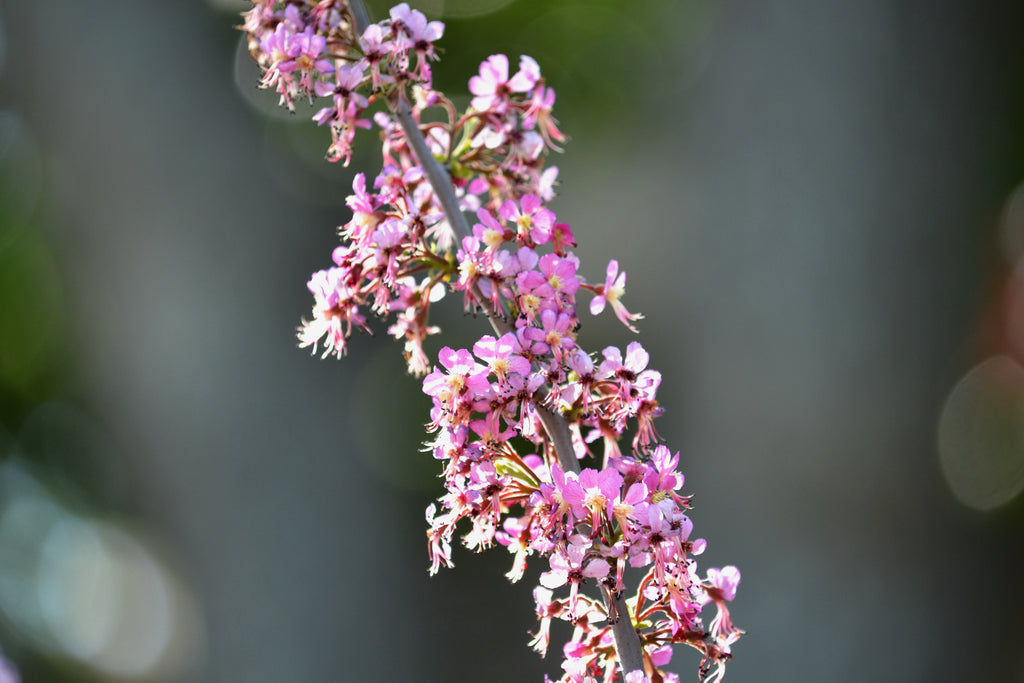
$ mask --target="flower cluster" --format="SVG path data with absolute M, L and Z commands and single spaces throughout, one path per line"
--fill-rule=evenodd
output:
M 281 2 L 273 0 L 254 0 L 253 8 L 245 13 L 242 28 L 248 33 L 250 53 L 263 70 L 262 87 L 275 89 L 284 105 L 294 112 L 294 101 L 299 98 L 325 103 L 312 117 L 319 125 L 330 125 L 332 136 L 328 159 L 349 161 L 355 128 L 371 128 L 370 120 L 362 118 L 372 99 L 385 92 L 404 92 L 405 85 L 420 84 L 429 89 L 431 81 L 430 61 L 438 58 L 433 43 L 442 36 L 443 26 L 440 22 L 428 22 L 423 14 L 402 3 L 391 10 L 390 20 L 372 25 L 359 37 L 353 29 L 353 17 L 349 6 L 340 0 L 315 2 Z
M 733 599 L 740 576 L 735 567 L 712 569 L 702 581 L 691 556 L 702 553 L 706 541 L 691 537 L 690 500 L 679 493 L 684 477 L 676 471 L 679 456 L 660 443 L 648 449 L 638 431 L 633 456 L 618 455 L 617 440 L 627 422 L 648 419 L 660 411 L 653 396 L 660 376 L 646 367 L 646 355 L 636 341 L 629 345 L 625 362 L 616 347 L 603 350 L 604 361 L 596 367 L 578 347 L 559 362 L 551 351 L 534 355 L 520 340 L 526 333 L 509 333 L 498 339 L 486 335 L 469 351 L 443 348 L 439 359 L 442 367 L 424 378 L 424 391 L 433 398 L 432 425 L 439 433 L 432 444 L 434 457 L 443 462 L 447 493 L 427 511 L 431 571 L 452 564 L 451 541 L 457 524 L 465 518 L 471 525 L 462 542 L 476 551 L 500 543 L 514 556 L 508 579 L 519 581 L 532 554 L 547 558 L 547 568 L 534 591 L 540 627 L 532 643 L 541 654 L 547 651 L 551 618 L 566 619 L 575 625 L 574 635 L 564 650 L 564 681 L 597 681 L 615 671 L 615 652 L 610 627 L 621 617 L 611 599 L 601 602 L 580 594 L 579 587 L 590 578 L 610 595 L 625 592 L 624 572 L 627 566 L 649 569 L 627 604 L 636 626 L 645 627 L 640 637 L 653 670 L 669 662 L 672 643 L 688 643 L 705 653 L 704 667 L 722 666 L 741 632 L 733 626 L 725 603 Z M 587 440 L 604 437 L 603 467 L 566 472 L 549 452 L 540 411 L 553 409 L 570 418 L 577 455 L 588 456 Z M 714 602 L 718 612 L 705 631 L 701 619 L 702 606 Z M 517 435 L 532 443 L 537 452 L 524 453 L 509 444 Z M 568 592 L 555 600 L 555 589 Z M 581 428 L 591 431 L 581 439 Z
M 575 632 L 564 650 L 563 681 L 610 681 L 619 669 L 616 627 L 624 622 L 641 646 L 643 664 L 620 673 L 629 682 L 676 680 L 660 670 L 669 660 L 673 643 L 686 643 L 703 652 L 702 678 L 718 680 L 740 631 L 731 623 L 726 603 L 734 597 L 740 574 L 734 567 L 712 569 L 701 579 L 694 559 L 706 542 L 691 537 L 690 498 L 683 495 L 677 455 L 661 443 L 653 422 L 663 411 L 656 398 L 661 378 L 638 341 L 592 354 L 579 344 L 578 294 L 589 291 L 592 315 L 609 307 L 631 331 L 640 317 L 624 307 L 625 273 L 611 260 L 603 283 L 590 284 L 581 273 L 573 230 L 544 205 L 553 197 L 557 167 L 544 167 L 547 154 L 565 140 L 550 112 L 555 98 L 533 58 L 522 57 L 514 74 L 505 55 L 491 55 L 470 80 L 471 106 L 461 116 L 451 101 L 432 89 L 430 68 L 443 27 L 403 3 L 392 9 L 388 20 L 356 30 L 357 12 L 342 0 L 257 1 L 244 18 L 252 54 L 264 71 L 262 86 L 275 89 L 289 108 L 296 99 L 328 99 L 312 118 L 333 131 L 328 159 L 349 161 L 354 130 L 377 124 L 383 144 L 383 168 L 371 184 L 359 173 L 347 202 L 353 217 L 339 229 L 343 244 L 332 253 L 333 266 L 312 275 L 313 316 L 299 328 L 300 345 L 342 357 L 354 329 L 368 329 L 368 313 L 394 320 L 387 331 L 404 342 L 409 372 L 423 378 L 423 391 L 432 398 L 430 450 L 443 467 L 446 493 L 426 511 L 431 572 L 452 564 L 452 540 L 461 526 L 463 544 L 476 551 L 500 543 L 514 556 L 508 579 L 522 579 L 529 556 L 542 557 L 546 568 L 533 592 L 540 626 L 531 644 L 546 653 L 551 619 L 569 620 Z M 443 348 L 432 368 L 423 341 L 440 330 L 429 324 L 429 308 L 449 291 L 460 292 L 466 310 L 483 310 L 495 329 L 468 349 Z M 448 172 L 440 188 L 429 165 L 441 161 Z M 646 570 L 637 585 L 627 585 L 626 568 Z M 602 589 L 599 598 L 580 591 L 588 580 Z M 705 624 L 703 610 L 713 602 L 717 614 Z M 477 220 L 470 228 L 462 212 L 474 213 Z M 375 100 L 387 105 L 367 116 Z M 627 453 L 619 444 L 632 433 Z M 422 117 L 431 108 L 442 116 Z

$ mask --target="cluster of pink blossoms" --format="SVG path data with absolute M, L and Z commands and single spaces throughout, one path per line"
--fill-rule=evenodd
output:
M 389 19 L 356 32 L 357 14 L 343 0 L 257 1 L 245 17 L 251 52 L 264 71 L 263 86 L 275 89 L 290 108 L 296 99 L 327 102 L 312 118 L 333 131 L 328 159 L 349 161 L 355 129 L 379 127 L 385 165 L 369 187 L 364 174 L 357 174 L 348 203 L 353 218 L 339 229 L 344 242 L 332 253 L 333 266 L 312 275 L 313 317 L 299 328 L 300 345 L 342 357 L 354 328 L 367 329 L 367 313 L 394 318 L 388 332 L 404 342 L 409 372 L 424 377 L 422 390 L 432 398 L 430 449 L 443 466 L 446 494 L 426 511 L 431 572 L 452 564 L 451 540 L 465 519 L 464 545 L 477 551 L 499 542 L 514 556 L 510 580 L 522 579 L 529 556 L 543 557 L 546 567 L 534 592 L 540 626 L 532 643 L 541 653 L 547 651 L 551 619 L 564 619 L 576 627 L 564 653 L 562 682 L 611 681 L 619 672 L 612 626 L 625 619 L 635 627 L 642 648 L 644 669 L 624 676 L 628 682 L 678 680 L 660 669 L 670 660 L 673 643 L 686 643 L 702 651 L 701 679 L 718 681 L 740 631 L 732 623 L 725 603 L 733 599 L 740 576 L 735 567 L 712 569 L 701 579 L 692 556 L 702 553 L 706 542 L 694 538 L 677 455 L 661 443 L 652 421 L 663 412 L 655 397 L 661 380 L 640 343 L 605 348 L 598 358 L 578 345 L 578 292 L 591 292 L 590 311 L 597 315 L 608 305 L 627 327 L 640 318 L 622 305 L 626 274 L 611 260 L 603 283 L 590 284 L 580 275 L 573 231 L 543 204 L 552 198 L 557 167 L 544 167 L 547 153 L 565 140 L 550 112 L 555 98 L 534 60 L 523 56 L 514 74 L 505 55 L 491 55 L 468 84 L 473 101 L 465 114 L 432 87 L 430 66 L 444 26 L 402 3 L 391 10 Z M 429 308 L 450 290 L 461 292 L 466 310 L 484 310 L 496 331 L 467 349 L 443 348 L 433 369 L 422 343 L 439 329 L 429 324 Z M 462 233 L 418 157 L 408 126 L 447 171 L 449 187 L 460 211 L 474 212 L 478 221 Z M 636 586 L 627 586 L 626 567 L 648 570 Z M 589 581 L 601 588 L 602 599 L 579 591 Z M 627 430 L 635 432 L 628 455 L 619 446 Z M 705 624 L 702 610 L 713 602 L 717 614 Z M 430 108 L 442 113 L 425 124 L 421 114 Z M 556 422 L 566 434 L 560 445 L 551 428 Z M 367 115 L 377 101 L 385 105 Z

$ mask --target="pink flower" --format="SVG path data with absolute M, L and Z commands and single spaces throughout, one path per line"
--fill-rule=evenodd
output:
M 538 585 L 533 592 L 537 614 L 540 624 L 538 631 L 529 644 L 535 650 L 545 657 L 550 639 L 550 627 L 552 618 L 558 616 L 562 610 L 561 602 L 553 599 L 553 591 Z
M 532 327 L 525 329 L 525 337 L 546 349 L 541 353 L 550 353 L 556 361 L 560 361 L 564 352 L 568 351 L 575 347 L 574 334 L 571 329 L 574 325 L 573 319 L 565 313 L 557 313 L 552 310 L 543 310 L 539 316 L 540 328 Z
M 598 315 L 603 311 L 606 303 L 611 304 L 613 310 L 621 322 L 634 333 L 638 332 L 631 322 L 642 318 L 642 314 L 633 314 L 627 311 L 619 299 L 625 292 L 626 272 L 619 273 L 617 260 L 611 260 L 608 265 L 605 284 L 597 286 L 595 298 L 591 302 L 590 308 L 592 315 Z
M 431 76 L 428 61 L 438 58 L 433 43 L 440 39 L 444 30 L 444 23 L 437 21 L 428 22 L 424 14 L 420 11 L 411 9 L 407 3 L 402 3 L 389 10 L 393 26 L 398 29 L 394 49 L 403 52 L 411 48 L 418 54 L 418 78 L 426 83 L 430 84 Z
M 618 496 L 611 502 L 610 509 L 610 513 L 618 522 L 621 529 L 628 529 L 630 525 L 630 521 L 634 516 L 634 512 L 637 507 L 646 500 L 649 494 L 649 490 L 647 486 L 640 482 L 630 484 L 624 495 Z
M 628 394 L 633 384 L 637 379 L 640 373 L 646 368 L 649 361 L 649 355 L 639 342 L 633 341 L 627 347 L 627 353 L 624 361 L 620 349 L 612 346 L 607 347 L 601 352 L 605 359 L 600 365 L 599 372 L 604 377 L 614 377 L 627 384 L 628 388 L 623 389 L 620 393 Z
M 475 361 L 469 351 L 462 349 L 457 351 L 445 346 L 439 353 L 439 360 L 448 373 L 442 372 L 436 369 L 423 380 L 423 391 L 434 399 L 435 403 L 446 410 L 453 416 L 453 420 L 464 423 L 471 411 L 473 402 L 480 396 L 486 395 L 490 390 L 490 384 L 487 378 L 487 369 Z
M 474 344 L 473 351 L 476 356 L 488 364 L 490 372 L 500 380 L 504 380 L 510 373 L 515 373 L 526 378 L 530 372 L 530 362 L 518 353 L 520 348 L 514 333 L 506 333 L 499 340 L 487 334 Z
M 559 303 L 554 290 L 541 272 L 534 270 L 528 270 L 518 274 L 516 278 L 516 284 L 518 292 L 518 303 L 521 315 L 527 324 L 533 322 L 541 310 L 559 309 Z
M 556 183 L 559 170 L 557 166 L 550 166 L 542 171 L 537 177 L 534 183 L 534 193 L 538 195 L 542 201 L 547 202 L 552 200 L 555 195 L 554 188 Z M 561 253 L 556 249 L 556 253 Z
M 380 70 L 381 62 L 392 52 L 393 44 L 380 24 L 372 24 L 367 27 L 360 39 L 360 43 L 363 53 L 363 60 L 370 68 L 373 88 L 380 89 L 384 83 Z M 389 75 L 388 80 L 394 80 Z
M 360 111 L 368 106 L 367 98 L 356 90 L 362 85 L 364 78 L 364 71 L 356 65 L 342 65 L 335 72 L 335 82 L 323 81 L 318 81 L 315 85 L 316 94 L 321 97 L 333 97 L 335 102 L 330 120 L 343 120 L 349 103 L 353 102 Z M 329 116 L 321 110 L 314 118 L 321 126 Z
M 470 78 L 469 88 L 474 97 L 470 106 L 479 111 L 495 110 L 503 113 L 507 105 L 509 96 L 514 92 L 526 92 L 532 89 L 537 80 L 526 61 L 527 59 L 535 65 L 532 59 L 524 57 L 523 68 L 510 79 L 508 75 L 508 58 L 501 53 L 491 56 L 480 65 L 479 75 Z
M 480 222 L 473 225 L 473 233 L 480 241 L 484 243 L 489 251 L 494 252 L 512 236 L 510 232 L 506 237 L 506 231 L 503 227 L 488 210 L 482 208 L 477 211 L 477 216 Z
M 728 654 L 732 643 L 739 639 L 743 632 L 732 623 L 728 607 L 725 603 L 734 599 L 740 580 L 740 571 L 734 566 L 726 566 L 721 569 L 713 568 L 709 569 L 707 581 L 703 585 L 708 597 L 703 600 L 713 600 L 717 610 L 716 615 L 708 626 L 708 630 L 715 641 L 715 645 L 721 653 Z M 719 666 L 719 671 L 724 670 L 724 657 Z
M 378 227 L 373 234 L 372 240 L 375 247 L 375 257 L 383 282 L 391 287 L 395 285 L 399 264 L 398 257 L 404 249 L 408 238 L 406 225 L 400 220 L 393 218 L 389 218 Z
M 520 56 L 519 70 L 515 76 L 510 80 L 510 89 L 514 92 L 528 92 L 534 88 L 541 78 L 541 71 L 537 62 L 531 57 L 524 55 Z
M 515 554 L 513 566 L 506 575 L 510 582 L 515 583 L 522 579 L 527 565 L 526 559 L 529 552 L 529 540 L 531 536 L 528 520 L 524 522 L 523 518 L 506 517 L 503 523 L 502 530 L 496 532 L 495 537 L 498 542 L 507 547 L 510 553 Z
M 500 217 L 517 225 L 520 244 L 528 246 L 541 245 L 546 243 L 550 240 L 555 220 L 555 214 L 549 210 L 542 207 L 540 199 L 535 195 L 526 193 L 518 206 L 511 200 L 506 201 L 499 210 Z
M 614 511 L 614 503 L 619 497 L 623 481 L 621 475 L 615 470 L 610 468 L 599 471 L 591 468 L 586 468 L 579 474 L 579 484 L 583 494 L 582 504 L 591 512 L 591 522 L 596 530 L 600 527 L 602 517 L 610 522 Z
M 374 203 L 374 197 L 366 192 L 365 177 L 363 173 L 358 173 L 353 180 L 353 189 L 355 194 L 351 195 L 346 199 L 346 203 L 353 213 L 352 219 L 341 230 L 343 236 L 361 246 L 368 244 L 380 219 Z
M 281 103 L 294 110 L 292 99 L 301 88 L 311 100 L 314 87 L 313 80 L 315 75 L 334 71 L 331 61 L 321 59 L 327 40 L 322 36 L 315 34 L 312 26 L 308 26 L 301 32 L 296 33 L 298 27 L 288 22 L 280 22 L 272 33 L 268 33 L 261 42 L 260 49 L 269 57 L 270 63 L 261 83 L 262 87 L 277 86 L 277 90 L 281 95 Z M 298 82 L 292 77 L 296 71 L 299 75 Z
M 561 143 L 567 141 L 567 136 L 560 131 L 557 125 L 557 121 L 551 113 L 555 100 L 555 90 L 540 84 L 535 90 L 529 107 L 524 118 L 523 125 L 528 128 L 538 127 L 547 146 L 557 151 L 562 151 L 556 143 Z
M 390 10 L 390 16 L 393 23 L 399 25 L 403 30 L 412 47 L 418 50 L 434 49 L 428 43 L 436 42 L 443 36 L 444 24 L 439 21 L 428 22 L 425 15 L 421 12 L 410 8 L 409 3 L 401 3 Z
M 675 493 L 684 483 L 684 476 L 677 471 L 679 456 L 678 452 L 673 455 L 666 446 L 660 444 L 654 448 L 651 457 L 651 461 L 648 465 L 646 472 L 643 478 L 644 483 L 651 492 L 671 496 L 679 505 L 689 506 L 689 502 Z
M 278 68 L 284 72 L 300 71 L 307 91 L 311 90 L 309 79 L 316 73 L 331 73 L 334 69 L 330 61 L 326 59 L 321 59 L 326 45 L 326 40 L 323 36 L 315 34 L 312 26 L 307 26 L 305 30 L 292 36 L 289 42 L 289 54 L 293 58 L 279 64 Z
M 352 289 L 346 283 L 350 272 L 346 268 L 336 267 L 314 273 L 307 285 L 315 300 L 312 321 L 304 321 L 299 329 L 300 348 L 312 346 L 315 354 L 320 340 L 325 337 L 323 357 L 333 353 L 340 359 L 346 352 L 346 341 L 354 325 L 366 329 L 366 319 L 359 310 L 359 301 Z
M 712 600 L 718 600 L 731 601 L 735 598 L 741 577 L 739 569 L 732 565 L 721 568 L 709 568 L 707 579 L 709 585 L 705 589 Z
M 568 248 L 578 246 L 569 225 L 565 223 L 555 223 L 552 235 L 552 242 L 554 253 L 565 256 Z
M 364 77 L 362 69 L 354 65 L 343 65 L 337 70 L 335 82 L 319 81 L 314 85 L 317 95 L 323 97 L 332 97 L 334 105 L 318 110 L 312 119 L 319 125 L 329 124 L 331 128 L 332 141 L 327 158 L 333 162 L 344 159 L 347 166 L 351 157 L 351 145 L 356 128 L 370 128 L 370 121 L 359 118 L 369 104 L 367 98 L 356 90 L 362 86 Z
M 397 339 L 404 339 L 404 353 L 410 374 L 418 377 L 426 374 L 429 367 L 429 360 L 423 348 L 423 342 L 428 335 L 440 333 L 440 327 L 425 324 L 425 320 L 414 307 L 404 306 L 399 310 L 396 322 L 387 329 L 388 333 Z
M 555 552 L 549 557 L 550 571 L 541 574 L 539 581 L 542 586 L 549 589 L 554 589 L 569 583 L 570 587 L 569 607 L 571 612 L 576 612 L 579 585 L 587 578 L 603 578 L 607 576 L 611 568 L 607 561 L 599 557 L 588 556 L 589 539 L 580 535 L 574 535 L 569 540 L 564 552 Z
M 541 257 L 538 268 L 545 277 L 547 283 L 554 291 L 567 297 L 573 297 L 579 288 L 580 284 L 576 276 L 577 264 L 573 259 L 559 257 L 555 254 L 547 254 Z
M 430 575 L 434 575 L 442 565 L 449 567 L 452 566 L 450 542 L 442 530 L 445 522 L 444 516 L 435 517 L 436 505 L 431 503 L 426 510 L 426 521 L 430 529 L 427 534 L 428 540 L 428 552 L 431 559 Z

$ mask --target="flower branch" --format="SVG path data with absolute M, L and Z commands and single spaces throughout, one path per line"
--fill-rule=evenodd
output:
M 324 103 L 312 119 L 332 132 L 328 160 L 348 162 L 357 129 L 378 128 L 385 164 L 369 189 L 364 174 L 357 174 L 347 203 L 353 216 L 339 231 L 344 241 L 332 254 L 333 266 L 314 274 L 308 285 L 314 297 L 313 318 L 299 328 L 300 345 L 342 357 L 354 329 L 369 329 L 365 310 L 394 321 L 387 332 L 404 341 L 409 372 L 423 377 L 423 391 L 432 398 L 429 451 L 442 464 L 446 493 L 427 509 L 430 572 L 452 565 L 451 542 L 458 525 L 471 525 L 462 542 L 473 551 L 501 544 L 515 557 L 507 578 L 520 580 L 531 555 L 548 562 L 533 593 L 540 625 L 531 645 L 546 653 L 552 618 L 569 620 L 575 631 L 566 647 L 562 681 L 580 683 L 620 676 L 629 683 L 679 680 L 661 669 L 671 658 L 673 642 L 688 644 L 702 652 L 701 677 L 719 681 L 741 631 L 733 626 L 725 603 L 733 599 L 740 575 L 734 567 L 712 568 L 702 580 L 692 557 L 705 549 L 703 539 L 690 540 L 689 497 L 677 493 L 683 484 L 676 455 L 661 443 L 652 421 L 663 412 L 655 398 L 661 379 L 639 342 L 590 354 L 578 344 L 578 291 L 594 294 L 589 311 L 597 316 L 607 305 L 630 331 L 641 316 L 624 308 L 625 273 L 611 260 L 603 284 L 588 284 L 580 272 L 572 229 L 544 205 L 553 197 L 558 168 L 544 163 L 565 139 L 551 113 L 555 97 L 534 60 L 523 56 L 514 74 L 505 55 L 491 55 L 468 82 L 474 99 L 461 116 L 448 98 L 433 89 L 430 66 L 444 27 L 402 3 L 391 10 L 388 20 L 371 25 L 360 2 L 257 0 L 244 17 L 252 54 L 263 69 L 262 86 L 275 89 L 287 107 L 302 99 Z M 496 336 L 484 335 L 469 349 L 442 348 L 433 367 L 422 344 L 441 330 L 428 324 L 429 308 L 449 291 L 462 293 L 465 310 L 485 312 Z M 648 569 L 630 599 L 624 576 L 626 566 Z M 421 114 L 432 106 L 444 109 L 448 123 L 420 124 Z M 580 592 L 589 579 L 601 588 L 600 600 Z M 635 432 L 628 455 L 618 443 L 630 429 Z M 713 602 L 717 614 L 705 626 L 701 611 Z M 367 114 L 374 102 L 387 102 L 389 111 Z M 478 221 L 471 226 L 464 212 L 475 212 Z M 599 467 L 580 467 L 590 457 Z

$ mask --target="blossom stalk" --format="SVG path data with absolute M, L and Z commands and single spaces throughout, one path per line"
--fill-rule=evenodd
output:
M 702 580 L 693 557 L 705 549 L 704 539 L 691 539 L 690 498 L 679 493 L 678 457 L 663 444 L 652 423 L 663 411 L 655 398 L 662 379 L 639 342 L 590 354 L 580 345 L 578 292 L 592 292 L 591 314 L 601 314 L 607 303 L 630 332 L 641 316 L 624 308 L 625 273 L 611 260 L 603 284 L 589 284 L 583 276 L 572 229 L 547 208 L 559 171 L 545 160 L 565 139 L 551 113 L 555 97 L 534 60 L 523 55 L 514 73 L 506 55 L 490 55 L 469 82 L 473 102 L 463 115 L 431 83 L 431 65 L 444 27 L 403 3 L 392 8 L 389 18 L 371 25 L 359 0 L 256 0 L 244 17 L 251 53 L 264 70 L 263 87 L 276 89 L 284 105 L 327 98 L 312 120 L 331 131 L 328 160 L 349 162 L 357 129 L 379 128 L 385 166 L 371 183 L 359 173 L 347 202 L 353 218 L 339 229 L 343 242 L 332 254 L 333 265 L 314 274 L 308 285 L 314 297 L 313 317 L 299 328 L 300 345 L 341 357 L 354 330 L 368 328 L 368 313 L 395 320 L 387 332 L 403 342 L 408 366 L 432 401 L 427 448 L 442 465 L 446 492 L 426 510 L 430 573 L 453 564 L 451 542 L 458 526 L 471 525 L 462 542 L 476 552 L 500 543 L 514 556 L 510 580 L 521 580 L 529 557 L 541 558 L 543 569 L 534 596 L 540 625 L 531 645 L 546 653 L 554 617 L 575 626 L 562 663 L 563 682 L 679 680 L 663 670 L 677 642 L 700 650 L 702 679 L 719 681 L 741 631 L 733 625 L 726 603 L 734 599 L 740 575 L 736 567 L 712 568 Z M 441 330 L 429 323 L 430 307 L 449 292 L 461 293 L 466 311 L 484 311 L 496 336 L 485 335 L 470 349 L 441 348 L 433 367 L 423 343 Z M 629 598 L 625 567 L 648 568 Z M 448 121 L 423 124 L 423 112 L 440 107 Z M 619 442 L 632 430 L 632 449 L 625 454 Z M 597 598 L 580 589 L 591 581 L 601 589 Z M 705 623 L 701 612 L 712 604 L 717 614 Z M 470 225 L 465 212 L 475 213 L 479 222 Z M 386 108 L 370 116 L 377 102 Z

